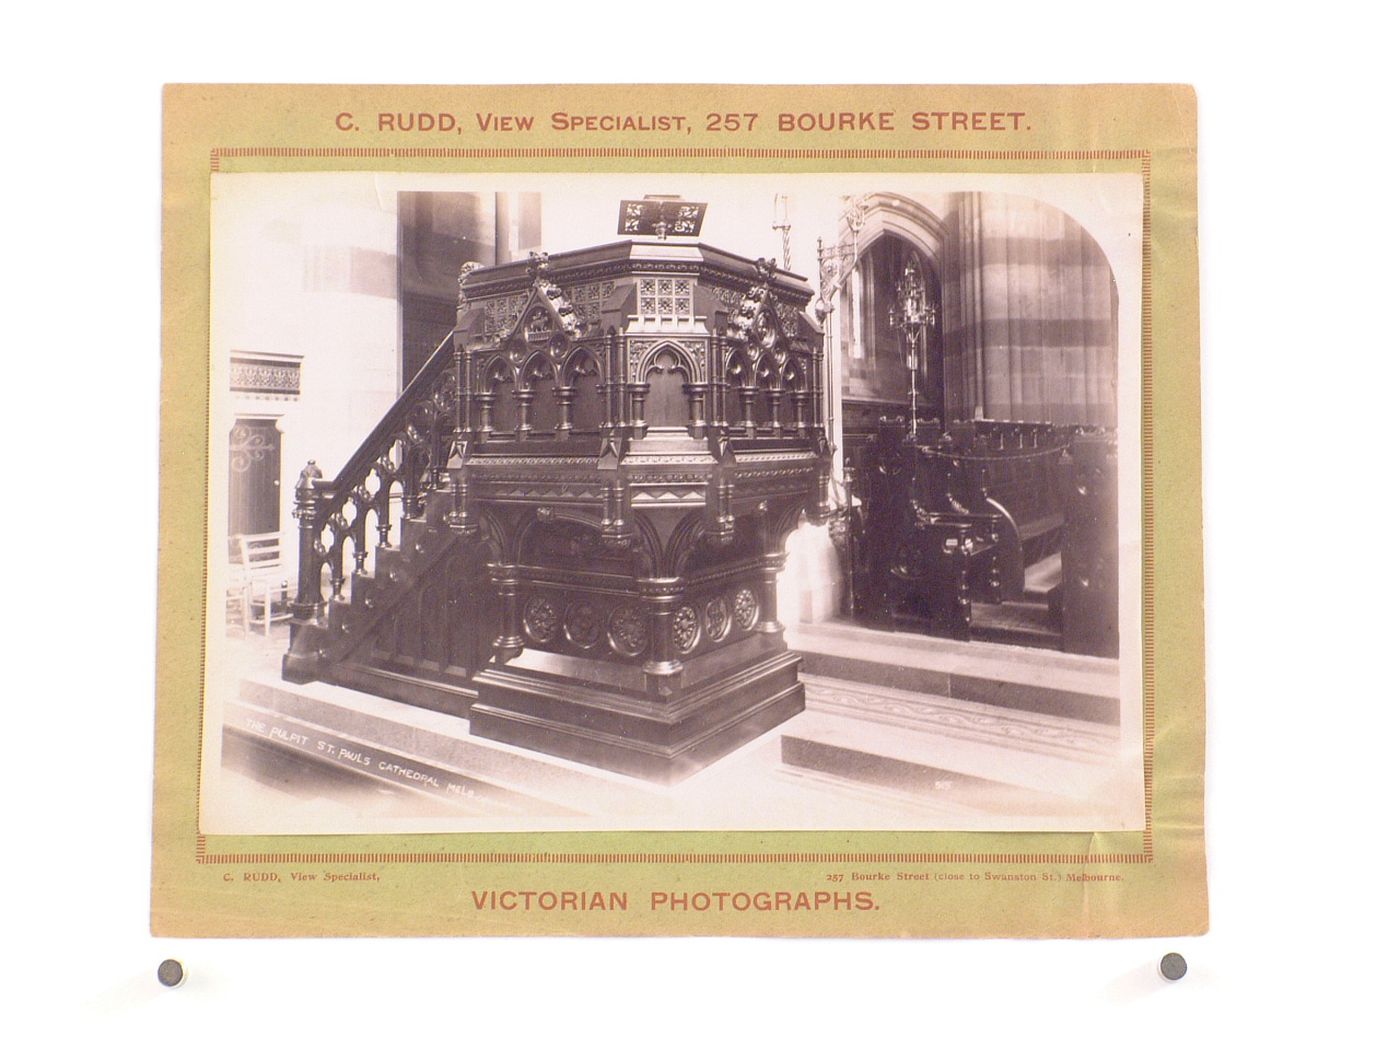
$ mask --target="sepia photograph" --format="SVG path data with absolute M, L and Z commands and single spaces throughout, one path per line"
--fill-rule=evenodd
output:
M 1145 828 L 1144 745 L 1144 577 L 1142 376 L 1144 188 L 1140 174 L 449 174 L 212 173 L 209 509 L 200 832 L 210 834 L 677 829 L 1129 831 Z

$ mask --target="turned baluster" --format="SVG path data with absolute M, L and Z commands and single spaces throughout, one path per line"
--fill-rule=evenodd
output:
M 374 468 L 379 477 L 379 485 L 375 496 L 374 505 L 376 516 L 376 527 L 378 535 L 378 546 L 383 547 L 389 545 L 389 534 L 391 527 L 391 503 L 394 474 L 392 464 L 387 457 L 381 457 Z
M 341 512 L 337 511 L 326 521 L 332 532 L 332 541 L 326 557 L 330 567 L 331 599 L 339 599 L 342 595 L 345 577 L 344 562 L 345 543 L 351 533 L 348 523 Z
M 405 435 L 399 439 L 402 452 L 400 474 L 403 495 L 402 520 L 406 521 L 415 514 L 419 497 L 419 482 L 420 470 L 415 439 L 418 435 L 411 425 Z
M 356 514 L 352 527 L 352 538 L 355 572 L 364 573 L 368 550 L 366 540 L 368 508 L 372 499 L 362 484 L 356 488 L 353 498 L 356 510 Z

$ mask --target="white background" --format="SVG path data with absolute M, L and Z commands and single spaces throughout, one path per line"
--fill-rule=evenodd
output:
M 415 1044 L 430 1038 L 448 1045 L 849 1044 L 1222 1045 L 1233 1041 L 1367 1045 L 1394 1039 L 1380 1026 L 1396 969 L 1391 748 L 1395 736 L 1397 619 L 1395 246 L 1393 37 L 1377 5 L 1327 4 L 1301 16 L 1261 7 L 1255 20 L 1219 4 L 786 7 L 772 14 L 754 4 L 468 5 L 244 4 L 143 11 L 130 4 L 6 24 L 5 418 L 8 457 L 6 690 L 6 969 L 7 1029 L 45 1045 L 71 1025 L 119 1045 Z M 667 941 L 157 941 L 148 934 L 159 355 L 160 84 L 165 81 L 561 82 L 620 79 L 743 82 L 1192 82 L 1199 88 L 1209 696 L 1208 827 L 1212 932 L 1199 939 L 1086 943 Z M 183 959 L 192 976 L 181 990 L 161 990 L 153 973 L 165 956 Z M 1171 986 L 1153 972 L 1165 950 L 1181 950 L 1192 969 Z

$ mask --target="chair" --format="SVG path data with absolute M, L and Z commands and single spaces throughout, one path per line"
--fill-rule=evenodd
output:
M 281 536 L 277 533 L 237 535 L 231 541 L 234 572 L 230 590 L 241 593 L 241 621 L 245 634 L 253 627 L 260 627 L 264 637 L 270 637 L 272 624 L 292 619 L 292 613 L 287 600 L 288 584 L 281 558 Z

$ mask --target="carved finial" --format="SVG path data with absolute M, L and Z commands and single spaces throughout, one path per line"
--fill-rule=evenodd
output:
M 538 252 L 532 251 L 529 253 L 528 268 L 532 280 L 539 280 L 548 274 L 549 266 L 549 256 L 547 252 Z
M 314 460 L 310 460 L 300 473 L 296 487 L 297 492 L 312 489 L 314 481 L 323 477 L 322 472 Z
M 765 285 L 771 282 L 776 272 L 777 268 L 776 259 L 759 257 L 755 262 L 755 267 L 760 279 Z

